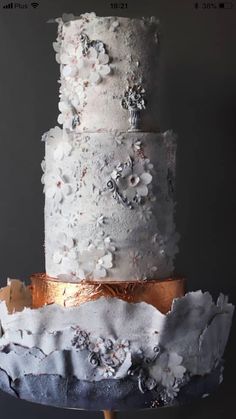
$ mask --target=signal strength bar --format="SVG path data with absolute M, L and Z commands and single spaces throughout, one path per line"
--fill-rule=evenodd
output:
M 8 9 L 12 9 L 13 7 L 13 2 L 10 3 L 2 6 L 4 7 L 2 8 Z

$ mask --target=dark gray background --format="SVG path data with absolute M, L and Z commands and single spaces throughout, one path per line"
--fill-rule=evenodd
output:
M 177 185 L 177 228 L 181 235 L 180 251 L 176 261 L 176 273 L 187 275 L 189 289 L 208 289 L 215 296 L 221 291 L 230 295 L 230 300 L 236 302 L 235 271 L 236 257 L 235 250 L 236 227 L 235 170 L 236 146 L 235 134 L 236 122 L 236 58 L 235 54 L 236 32 L 236 2 L 232 10 L 195 10 L 193 1 L 128 0 L 128 10 L 110 9 L 110 1 L 80 0 L 41 0 L 38 9 L 20 10 L 4 10 L 1 6 L 9 1 L 0 1 L 0 237 L 0 261 L 1 285 L 5 284 L 7 276 L 27 279 L 31 273 L 44 271 L 44 249 L 43 200 L 40 163 L 44 155 L 43 145 L 40 141 L 41 134 L 56 124 L 57 113 L 59 69 L 51 45 L 56 36 L 56 25 L 45 23 L 48 18 L 59 16 L 64 12 L 79 14 L 86 11 L 96 11 L 98 15 L 158 16 L 161 22 L 161 87 L 160 92 L 161 114 L 160 126 L 163 130 L 171 128 L 178 134 Z M 217 393 L 207 399 L 198 401 L 189 407 L 164 409 L 157 411 L 119 413 L 118 418 L 147 417 L 194 419 L 234 417 L 234 384 L 236 344 L 232 334 L 226 353 L 225 380 Z M 1 392 L 0 397 L 1 419 L 5 419 L 14 415 L 21 418 L 50 418 L 101 417 L 100 413 L 79 412 L 55 409 L 16 400 Z

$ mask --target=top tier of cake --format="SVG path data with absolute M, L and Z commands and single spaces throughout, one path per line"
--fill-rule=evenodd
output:
M 158 21 L 154 18 L 133 19 L 121 17 L 98 17 L 93 13 L 88 13 L 66 22 L 61 19 L 57 20 L 59 24 L 57 40 L 54 44 L 57 60 L 60 64 L 60 96 L 58 121 L 64 128 L 78 132 L 114 131 L 113 130 L 125 131 L 138 128 L 142 131 L 159 131 L 158 120 L 158 75 L 157 71 L 158 53 Z

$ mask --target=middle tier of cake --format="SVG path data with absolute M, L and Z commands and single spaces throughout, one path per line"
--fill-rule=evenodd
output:
M 43 136 L 46 143 L 46 155 L 42 165 L 44 172 L 43 178 L 45 197 L 45 240 L 46 272 L 48 276 L 79 281 L 84 279 L 112 281 L 166 278 L 173 274 L 173 262 L 177 249 L 177 238 L 174 221 L 174 188 L 176 143 L 174 135 L 169 131 L 164 133 L 126 132 L 71 133 L 56 127 Z

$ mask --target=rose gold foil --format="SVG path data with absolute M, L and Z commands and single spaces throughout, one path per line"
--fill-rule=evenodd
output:
M 86 302 L 95 300 L 101 297 L 115 297 L 131 303 L 145 302 L 151 304 L 163 313 L 169 312 L 173 299 L 185 295 L 185 279 L 181 278 L 172 278 L 161 280 L 137 281 L 112 281 L 108 282 L 86 281 L 74 282 L 64 281 L 54 278 L 49 277 L 45 274 L 34 274 L 31 278 L 32 283 L 31 287 L 32 293 L 32 306 L 35 308 L 54 303 L 67 307 L 71 307 L 78 306 Z

